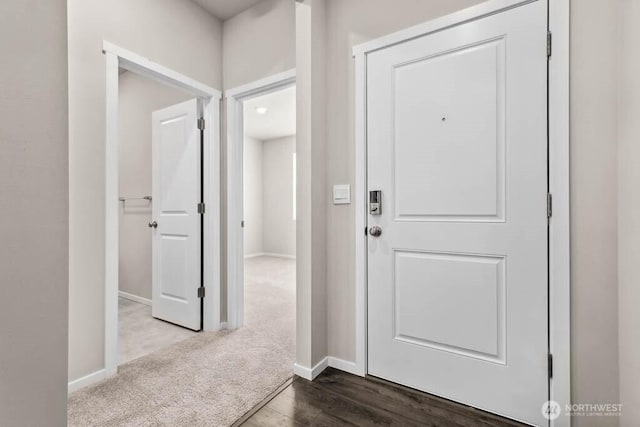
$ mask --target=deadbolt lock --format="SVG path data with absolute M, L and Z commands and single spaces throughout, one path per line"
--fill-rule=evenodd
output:
M 369 204 L 370 214 L 373 215 L 381 215 L 381 211 L 382 205 L 381 207 L 382 202 L 381 197 L 381 192 L 380 190 L 376 190 L 374 191 L 370 191 L 369 198 Z

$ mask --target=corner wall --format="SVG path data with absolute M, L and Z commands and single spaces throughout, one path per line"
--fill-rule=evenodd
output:
M 1 207 L 0 238 L 0 424 L 7 426 L 65 426 L 67 417 L 68 257 L 68 148 L 67 39 L 66 0 L 3 0 L 0 4 L 0 54 L 4 61 L 0 69 L 0 196 Z
M 327 301 L 327 223 L 326 212 L 327 194 L 326 179 L 327 145 L 326 138 L 327 124 L 326 120 L 327 108 L 326 44 L 327 24 L 326 20 L 327 4 L 326 0 L 306 0 L 296 4 L 296 56 L 297 84 L 296 96 L 297 164 L 297 277 L 297 317 L 296 374 L 308 378 L 312 377 L 312 369 L 328 355 L 327 342 L 328 338 L 327 323 L 328 310 Z

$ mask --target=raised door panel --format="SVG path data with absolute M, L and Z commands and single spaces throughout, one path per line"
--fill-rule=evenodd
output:
M 394 336 L 397 340 L 434 349 L 505 364 L 505 261 L 503 257 L 462 254 L 433 253 L 399 250 L 395 252 L 394 279 L 394 311 L 395 315 Z
M 505 216 L 505 176 L 504 123 L 505 62 L 504 37 L 396 65 L 393 70 L 394 88 L 393 98 L 395 205 L 395 217 L 400 220 L 439 221 L 503 221 Z

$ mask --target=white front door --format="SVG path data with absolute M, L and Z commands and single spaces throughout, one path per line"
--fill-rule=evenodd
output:
M 547 2 L 540 0 L 367 54 L 367 113 L 368 191 L 381 191 L 380 215 L 368 215 L 368 370 L 369 374 L 532 424 L 546 424 L 540 408 L 548 398 L 547 181 Z M 377 238 L 371 232 L 376 225 L 382 232 Z
M 153 171 L 152 232 L 152 313 L 154 317 L 195 330 L 201 330 L 201 300 L 198 295 L 198 289 L 201 285 L 201 216 L 198 212 L 198 205 L 201 200 L 201 132 L 197 127 L 198 113 L 197 99 L 193 99 L 152 113 L 152 167 Z

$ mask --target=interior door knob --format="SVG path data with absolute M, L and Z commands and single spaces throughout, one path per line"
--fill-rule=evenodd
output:
M 374 237 L 378 237 L 382 234 L 382 230 L 381 227 L 377 226 L 373 226 L 369 228 L 369 234 Z
M 156 221 L 152 221 L 154 222 L 151 222 L 147 225 L 151 228 L 157 228 L 158 225 Z

